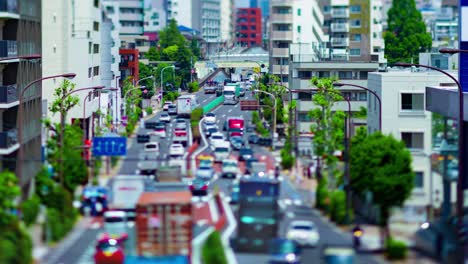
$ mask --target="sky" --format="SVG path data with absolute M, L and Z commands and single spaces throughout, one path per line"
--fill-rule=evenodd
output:
M 249 0 L 235 0 L 235 6 L 239 8 L 240 6 L 240 8 L 245 7 L 249 7 Z

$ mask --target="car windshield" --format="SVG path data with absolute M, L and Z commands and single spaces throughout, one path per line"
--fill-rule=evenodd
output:
M 223 164 L 223 168 L 237 168 L 238 165 L 234 162 L 224 162 Z
M 212 165 L 212 161 L 210 160 L 200 160 L 200 167 L 211 167 Z
M 232 91 L 224 91 L 224 95 L 234 95 L 234 92 Z
M 293 229 L 298 230 L 307 230 L 309 231 L 314 229 L 313 226 L 307 225 L 295 225 L 294 224 Z
M 171 104 L 170 103 L 169 108 L 176 108 L 176 106 Z
M 182 148 L 182 145 L 172 145 L 171 148 L 174 149 L 178 149 Z
M 215 117 L 215 114 L 211 113 L 207 113 L 206 116 L 209 117 Z
M 215 149 L 215 152 L 229 152 L 229 149 L 224 147 L 219 147 Z
M 240 143 L 242 142 L 242 138 L 238 137 L 232 137 L 231 140 L 231 142 Z
M 161 130 L 166 128 L 165 127 L 164 125 L 163 125 L 156 125 L 155 129 Z
M 109 252 L 114 252 L 118 250 L 118 249 L 117 245 L 112 245 L 108 242 L 110 241 L 105 241 L 107 242 L 102 242 L 98 244 L 97 248 L 102 251 Z
M 241 155 L 249 155 L 253 154 L 253 151 L 250 149 L 241 149 L 240 152 Z
M 155 144 L 149 144 L 144 147 L 147 149 L 157 149 L 157 145 Z
M 161 117 L 167 117 L 170 116 L 166 113 L 163 113 L 162 112 Z
M 275 241 L 272 246 L 271 250 L 273 254 L 284 254 L 293 253 L 297 252 L 297 248 L 293 242 L 291 241 Z
M 215 139 L 223 140 L 221 139 L 223 139 L 223 136 L 221 135 L 214 135 L 210 138 Z
M 195 178 L 197 179 L 193 180 L 192 185 L 197 186 L 201 186 L 205 185 L 206 181 L 205 181 L 202 179 Z
M 213 133 L 218 131 L 217 128 L 213 127 L 214 128 L 210 128 L 209 127 L 208 132 Z

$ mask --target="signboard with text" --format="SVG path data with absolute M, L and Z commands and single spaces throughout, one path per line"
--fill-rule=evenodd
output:
M 126 145 L 127 141 L 127 137 L 93 137 L 92 147 L 93 155 L 96 156 L 125 156 L 127 147 Z

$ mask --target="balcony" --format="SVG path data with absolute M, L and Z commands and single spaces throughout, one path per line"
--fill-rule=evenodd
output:
M 12 153 L 19 148 L 18 139 L 18 133 L 17 129 L 13 129 L 8 131 L 0 132 L 0 155 L 7 155 Z
M 0 0 L 0 18 L 14 18 L 19 19 L 18 2 L 18 0 Z
M 19 100 L 18 95 L 18 93 L 16 85 L 11 85 L 7 86 L 0 86 L 0 108 L 4 108 L 1 106 L 4 104 L 11 104 L 18 101 Z
M 270 38 L 276 40 L 288 40 L 292 41 L 293 37 L 293 35 L 292 31 L 272 31 Z
M 331 10 L 331 14 L 332 18 L 349 18 L 349 11 L 348 9 L 338 8 L 334 8 Z
M 349 32 L 349 25 L 346 23 L 332 23 L 331 26 L 331 31 L 334 32 Z
M 280 74 L 287 75 L 289 74 L 289 65 L 273 65 L 272 70 L 272 74 L 275 74 L 282 75 Z
M 273 48 L 272 53 L 272 57 L 287 57 L 289 56 L 288 52 L 289 54 L 289 49 L 287 48 Z
M 143 33 L 143 27 L 141 26 L 122 26 L 121 29 L 120 33 L 125 35 L 142 35 Z
M 293 18 L 292 14 L 281 14 L 275 13 L 271 15 L 270 20 L 271 23 L 281 23 L 288 22 L 292 23 L 293 19 Z
M 332 42 L 331 40 L 333 46 L 341 46 L 339 47 L 345 46 L 349 46 L 349 42 L 348 38 L 332 38 Z
M 294 0 L 270 0 L 270 4 L 272 7 L 277 6 L 292 6 L 294 4 Z
M 143 15 L 138 13 L 120 13 L 120 20 L 127 21 L 143 21 Z
M 17 43 L 16 41 L 8 40 L 0 40 L 0 58 L 10 57 L 14 57 L 18 55 L 17 48 Z

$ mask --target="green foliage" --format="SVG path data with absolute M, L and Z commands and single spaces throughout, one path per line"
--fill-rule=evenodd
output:
M 61 85 L 54 90 L 54 100 L 50 106 L 48 110 L 54 114 L 59 113 L 63 115 L 64 119 L 69 110 L 71 110 L 74 106 L 79 104 L 79 96 L 67 95 L 74 90 L 76 85 L 72 83 L 68 80 L 64 79 Z
M 317 92 L 313 95 L 312 100 L 317 107 L 309 113 L 312 118 L 315 122 L 311 127 L 311 131 L 314 135 L 314 152 L 319 156 L 324 156 L 328 167 L 329 187 L 332 190 L 336 188 L 336 178 L 334 174 L 336 169 L 337 158 L 333 155 L 335 151 L 343 149 L 344 130 L 344 120 L 345 114 L 341 111 L 334 111 L 333 107 L 338 101 L 342 101 L 343 98 L 339 90 L 333 86 L 334 79 L 314 77 L 311 81 L 311 84 L 317 88 Z
M 385 47 L 385 56 L 390 64 L 401 61 L 418 63 L 419 57 L 419 53 L 427 51 L 432 47 L 432 39 L 430 33 L 427 32 L 425 23 L 419 10 L 418 11 L 414 0 L 393 0 L 392 5 L 388 12 L 388 31 L 384 33 Z
M 228 263 L 224 250 L 224 249 L 219 231 L 215 231 L 211 234 L 210 234 L 205 242 L 202 247 L 202 263 L 205 264 L 226 264 Z
M 160 59 L 160 52 L 155 48 L 157 47 L 150 47 L 147 53 L 145 54 L 145 58 L 149 60 L 150 61 L 159 61 Z
M 321 210 L 328 211 L 329 205 L 330 204 L 329 197 L 329 192 L 327 186 L 328 185 L 327 181 L 325 177 L 321 177 L 323 178 L 319 180 L 316 191 L 316 208 Z
M 171 92 L 164 92 L 163 100 L 164 102 L 168 101 L 172 102 L 176 100 L 180 95 L 177 91 L 173 91 Z
M 22 214 L 22 219 L 26 226 L 30 226 L 30 225 L 34 224 L 40 211 L 40 199 L 37 195 L 33 195 L 32 197 L 27 200 L 23 201 L 20 206 L 20 207 Z
M 16 216 L 12 215 L 10 212 L 16 208 L 14 201 L 20 194 L 20 189 L 18 185 L 18 181 L 16 176 L 14 173 L 7 171 L 2 171 L 0 174 L 0 226 L 10 223 L 16 219 Z
M 167 47 L 174 46 L 185 46 L 186 44 L 186 40 L 184 36 L 182 35 L 177 27 L 178 27 L 177 23 L 175 19 L 171 19 L 169 23 L 164 29 L 159 32 L 159 45 L 162 50 L 166 49 Z
M 68 218 L 64 217 L 64 214 L 58 210 L 53 208 L 48 208 L 47 211 L 47 223 L 48 229 L 50 233 L 50 239 L 55 242 L 55 241 L 59 241 L 61 239 L 73 228 L 76 219 L 76 215 L 72 218 Z
M 189 87 L 188 91 L 189 93 L 193 93 L 198 92 L 200 88 L 198 82 L 191 82 L 190 84 L 189 82 L 188 89 Z
M 153 108 L 151 107 L 147 107 L 146 110 L 145 110 L 148 115 L 151 115 L 153 112 Z
M 373 203 L 380 206 L 381 212 L 382 226 L 386 226 L 389 215 L 389 210 L 395 206 L 402 206 L 405 200 L 410 196 L 414 183 L 414 173 L 412 169 L 412 160 L 410 152 L 406 149 L 405 144 L 401 141 L 395 139 L 392 135 L 387 136 L 378 132 L 365 137 L 362 133 L 352 139 L 350 157 L 351 187 L 354 193 L 363 196 L 367 192 L 373 193 Z
M 77 211 L 75 209 L 72 204 L 73 200 L 71 193 L 64 189 L 56 185 L 53 190 L 47 195 L 47 199 L 44 204 L 48 207 L 47 212 L 47 227 L 51 235 L 52 241 L 57 241 L 64 237 L 73 227 L 78 215 Z
M 36 182 L 35 191 L 37 196 L 40 199 L 41 203 L 46 204 L 46 201 L 48 197 L 48 194 L 54 189 L 55 183 L 52 179 L 48 172 L 46 167 L 43 167 L 39 172 L 36 177 Z
M 408 248 L 406 244 L 405 243 L 401 241 L 395 240 L 390 237 L 386 240 L 385 245 L 386 252 L 385 254 L 389 260 L 402 260 L 406 258 L 408 252 Z
M 340 190 L 336 190 L 330 193 L 330 204 L 329 211 L 331 220 L 337 223 L 338 224 L 345 224 L 346 222 L 346 195 L 344 191 Z
M 145 86 L 145 89 L 149 92 L 146 94 L 141 95 L 145 98 L 151 98 L 155 93 L 155 88 L 154 86 L 155 80 L 151 78 L 147 78 L 150 77 L 156 76 L 158 75 L 156 69 L 156 67 L 139 62 L 139 79 L 143 81 L 139 81 L 139 86 Z
M 192 121 L 200 121 L 202 119 L 203 115 L 203 108 L 199 107 L 197 108 L 196 108 L 191 112 L 190 119 Z
M 260 120 L 259 113 L 257 111 L 253 111 L 252 114 L 252 123 L 255 124 L 259 122 Z
M 193 139 L 199 141 L 201 138 L 201 136 L 199 128 L 199 123 L 200 121 L 195 120 L 191 120 L 190 123 L 191 123 L 192 135 Z
M 31 239 L 27 232 L 22 228 L 18 221 L 14 221 L 10 223 L 5 225 L 0 225 L 0 263 L 23 264 L 29 264 L 33 262 L 33 258 L 32 254 L 33 244 Z
M 284 148 L 280 150 L 281 160 L 281 166 L 285 169 L 291 169 L 294 165 L 295 161 L 295 157 L 292 154 L 292 148 L 291 139 L 292 138 L 288 137 L 285 144 Z
M 111 167 L 113 168 L 118 164 L 119 158 L 118 156 L 111 156 Z
M 356 112 L 352 114 L 353 117 L 358 118 L 367 118 L 367 108 L 366 108 L 362 106 L 361 106 L 359 110 L 359 111 Z

